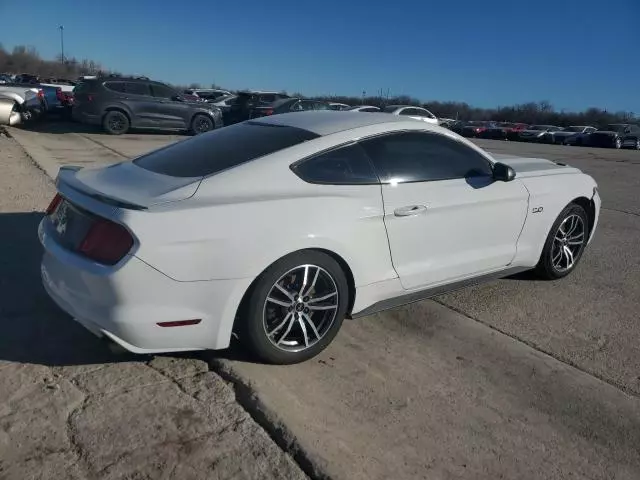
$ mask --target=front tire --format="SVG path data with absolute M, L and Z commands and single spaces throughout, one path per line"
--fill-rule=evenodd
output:
M 579 205 L 573 203 L 564 208 L 551 228 L 546 241 L 538 264 L 535 269 L 536 273 L 542 278 L 551 280 L 562 278 L 568 275 L 576 268 L 582 256 L 588 240 L 589 228 L 589 220 L 584 208 Z
M 205 133 L 214 129 L 214 123 L 212 119 L 206 115 L 202 114 L 196 114 L 192 120 L 191 129 L 191 133 L 195 135 Z
M 120 135 L 125 133 L 129 130 L 130 124 L 128 117 L 123 112 L 119 111 L 110 111 L 103 117 L 103 129 L 108 133 L 112 135 Z
M 339 264 L 328 254 L 311 250 L 304 250 L 287 256 L 275 262 L 260 275 L 246 298 L 238 320 L 240 339 L 261 361 L 276 364 L 294 364 L 310 359 L 326 348 L 335 337 L 341 326 L 349 305 L 349 289 L 345 274 Z
M 617 149 L 621 149 L 622 147 L 622 141 L 618 136 L 615 140 L 614 148 Z

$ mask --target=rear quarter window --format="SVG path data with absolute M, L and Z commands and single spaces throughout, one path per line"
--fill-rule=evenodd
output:
M 165 147 L 138 158 L 132 162 L 138 166 L 152 172 L 175 177 L 196 177 L 209 176 L 258 158 L 318 137 L 318 135 L 309 131 L 293 127 L 268 125 L 257 122 L 244 122 L 200 135 Z

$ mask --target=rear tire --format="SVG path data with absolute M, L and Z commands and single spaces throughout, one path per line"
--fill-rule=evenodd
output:
M 534 270 L 540 278 L 551 280 L 562 278 L 570 274 L 577 266 L 581 258 L 587 243 L 590 228 L 588 216 L 582 206 L 572 203 L 567 206 L 559 215 L 550 230 L 539 261 Z
M 127 115 L 120 111 L 115 110 L 107 112 L 103 119 L 103 129 L 108 133 L 112 135 L 120 135 L 125 133 L 129 130 L 130 126 L 129 117 L 128 119 Z
M 622 147 L 622 141 L 618 136 L 615 140 L 614 148 L 617 149 L 621 149 Z
M 275 364 L 294 364 L 310 359 L 325 349 L 332 341 L 340 329 L 349 304 L 349 289 L 345 274 L 338 263 L 330 255 L 312 250 L 304 250 L 281 258 L 265 270 L 257 279 L 244 301 L 240 313 L 238 330 L 240 341 L 264 362 Z

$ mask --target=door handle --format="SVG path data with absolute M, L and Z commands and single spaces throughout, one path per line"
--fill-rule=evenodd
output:
M 421 214 L 427 212 L 427 207 L 424 205 L 412 205 L 398 208 L 394 210 L 394 215 L 399 217 L 406 216 L 412 216 Z

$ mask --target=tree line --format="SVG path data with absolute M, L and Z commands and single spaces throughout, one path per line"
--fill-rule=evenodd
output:
M 577 125 L 590 125 L 599 126 L 611 123 L 627 123 L 640 121 L 632 112 L 610 112 L 604 109 L 593 107 L 580 112 L 556 111 L 549 101 L 531 102 L 510 106 L 491 108 L 478 108 L 463 102 L 423 101 L 406 95 L 394 96 L 381 90 L 378 95 L 365 97 L 339 96 L 324 96 L 306 97 L 298 92 L 292 96 L 344 103 L 350 105 L 371 105 L 381 107 L 394 104 L 420 106 L 426 108 L 439 117 L 466 120 L 490 120 L 504 122 L 521 122 L 529 124 L 545 124 L 562 126 Z M 44 77 L 63 78 L 74 80 L 83 75 L 118 73 L 112 70 L 106 69 L 98 62 L 88 59 L 78 59 L 72 56 L 59 57 L 55 60 L 43 60 L 33 47 L 17 46 L 10 52 L 0 45 L 0 73 L 28 73 Z M 200 84 L 192 83 L 189 87 L 198 88 Z M 176 86 L 181 92 L 186 86 Z M 213 82 L 211 88 L 218 88 Z

